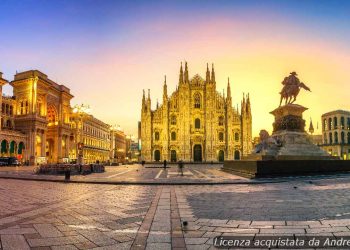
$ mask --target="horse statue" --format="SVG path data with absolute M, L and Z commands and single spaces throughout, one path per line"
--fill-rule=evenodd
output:
M 281 84 L 285 85 L 280 93 L 281 97 L 280 102 L 280 107 L 284 98 L 285 100 L 285 104 L 291 104 L 295 102 L 301 88 L 311 92 L 310 88 L 308 87 L 302 82 L 298 79 L 296 72 L 291 72 L 289 77 L 285 77 Z

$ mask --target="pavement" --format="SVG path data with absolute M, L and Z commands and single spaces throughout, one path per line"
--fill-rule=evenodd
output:
M 158 165 L 147 164 L 145 168 L 139 164 L 132 165 L 112 166 L 107 166 L 105 173 L 94 173 L 86 175 L 71 175 L 71 182 L 80 183 L 114 184 L 135 184 L 142 185 L 147 184 L 152 185 L 165 184 L 163 185 L 192 184 L 232 184 L 241 183 L 260 182 L 260 180 L 251 180 L 221 171 L 222 164 L 205 165 L 199 164 L 190 164 L 186 165 L 183 171 L 183 176 L 180 172 L 176 164 L 168 164 L 166 170 Z M 53 181 L 64 181 L 64 175 L 41 175 L 35 174 L 36 167 L 30 166 L 28 167 L 0 167 L 0 178 L 6 178 Z
M 339 176 L 320 176 L 289 178 L 277 183 L 272 182 L 218 185 L 114 185 L 110 184 L 45 182 L 36 180 L 0 179 L 0 250 L 17 249 L 216 249 L 213 245 L 213 238 L 217 236 L 245 236 L 253 238 L 257 236 L 328 236 L 333 238 L 350 235 L 350 179 L 348 175 Z M 135 165 L 130 172 L 122 174 L 124 169 L 104 173 L 99 176 L 119 180 L 125 174 L 130 174 L 129 178 L 139 178 L 142 172 L 134 170 Z M 143 173 L 146 179 L 157 178 L 181 178 L 163 173 L 159 174 L 159 169 L 150 169 Z M 204 166 L 199 172 L 207 175 L 216 169 Z M 29 168 L 23 170 L 17 169 L 18 175 L 26 175 L 30 173 Z M 191 179 L 200 178 L 194 170 L 201 166 L 193 166 Z M 1 175 L 13 173 L 13 169 L 0 169 Z M 217 178 L 225 179 L 226 173 Z M 182 225 L 187 222 L 187 226 Z

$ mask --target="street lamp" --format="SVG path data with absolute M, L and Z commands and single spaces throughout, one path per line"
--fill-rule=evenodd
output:
M 77 125 L 77 163 L 80 164 L 84 164 L 83 149 L 84 149 L 83 132 L 83 119 L 85 114 L 89 114 L 90 112 L 90 107 L 87 105 L 82 104 L 80 105 L 75 105 L 73 109 L 73 113 L 78 115 L 79 119 Z M 79 125 L 80 123 L 80 127 L 79 129 Z

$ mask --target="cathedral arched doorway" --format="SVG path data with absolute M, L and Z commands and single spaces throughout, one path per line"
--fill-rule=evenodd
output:
M 218 154 L 218 160 L 219 162 L 223 162 L 224 160 L 224 151 L 222 150 L 220 150 Z
M 193 152 L 193 156 L 194 162 L 201 162 L 202 160 L 202 146 L 198 144 L 194 146 Z
M 240 160 L 240 151 L 239 150 L 235 150 L 234 153 L 234 160 Z
M 175 150 L 171 150 L 171 162 L 176 162 L 177 161 L 177 157 L 176 152 Z
M 154 160 L 156 161 L 160 161 L 160 151 L 159 150 L 155 150 L 154 153 Z

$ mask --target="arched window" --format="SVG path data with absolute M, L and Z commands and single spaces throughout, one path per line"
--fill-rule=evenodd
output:
M 331 130 L 332 130 L 332 118 L 329 118 L 328 121 L 328 129 Z
M 345 120 L 343 116 L 341 118 L 341 129 L 344 129 L 345 127 Z
M 341 144 L 344 144 L 345 142 L 345 136 L 344 132 L 341 132 Z
M 196 93 L 194 96 L 194 108 L 201 108 L 201 97 L 199 93 Z
M 9 112 L 9 106 L 10 105 L 6 104 L 6 110 L 5 112 L 8 116 Z
M 195 129 L 200 129 L 201 125 L 200 124 L 200 120 L 201 119 L 197 118 L 195 120 Z
M 10 115 L 13 115 L 13 106 L 11 104 L 10 109 Z
M 325 132 L 324 137 L 324 144 L 327 144 L 327 136 Z
M 333 142 L 332 133 L 329 133 L 329 144 L 333 144 Z
M 337 121 L 337 117 L 335 117 L 333 118 L 334 122 L 334 126 L 333 124 L 335 130 L 336 129 L 337 129 L 338 126 Z
M 176 132 L 172 132 L 171 135 L 171 140 L 174 141 L 176 140 Z
M 223 132 L 219 132 L 218 138 L 219 136 L 219 141 L 223 141 L 224 140 L 224 136 Z
M 239 140 L 239 133 L 236 132 L 234 135 L 234 138 L 237 143 Z
M 219 126 L 223 126 L 224 124 L 224 117 L 222 116 L 220 116 L 218 120 Z
M 347 143 L 350 144 L 350 132 L 348 132 L 347 135 Z
M 350 118 L 347 118 L 347 129 L 350 130 Z
M 171 123 L 170 121 L 171 125 L 176 125 L 177 122 L 176 117 L 177 116 L 173 115 L 171 117 Z
M 327 130 L 327 123 L 326 119 L 324 119 L 323 124 L 323 130 Z
M 159 132 L 157 130 L 155 133 L 155 139 L 157 142 L 160 138 Z
M 338 132 L 335 132 L 334 135 L 334 143 L 337 144 L 338 142 Z

